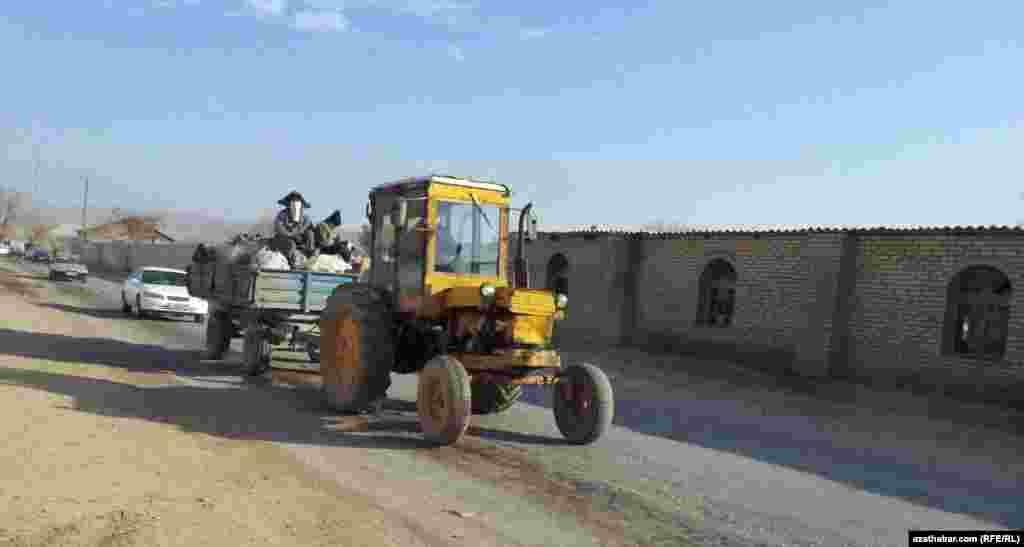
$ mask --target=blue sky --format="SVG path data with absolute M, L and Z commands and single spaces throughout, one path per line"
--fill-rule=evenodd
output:
M 496 2 L 448 0 L 82 0 L 72 1 L 7 2 L 0 10 L 0 51 L 4 51 L 0 139 L 7 152 L 0 166 L 0 182 L 27 190 L 35 188 L 33 149 L 38 145 L 40 200 L 71 206 L 80 200 L 82 176 L 91 176 L 91 201 L 98 206 L 203 209 L 235 219 L 251 218 L 293 187 L 304 191 L 318 215 L 340 207 L 347 222 L 358 222 L 368 186 L 429 170 L 496 178 L 513 186 L 518 202 L 533 200 L 544 224 L 638 224 L 658 219 L 695 224 L 1002 224 L 1024 219 L 1020 120 L 1024 117 L 1020 2 L 943 3 L 927 2 L 652 2 L 636 8 L 602 1 Z

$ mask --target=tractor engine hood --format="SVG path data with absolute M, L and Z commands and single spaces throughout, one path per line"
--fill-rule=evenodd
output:
M 542 289 L 530 289 L 503 287 L 497 287 L 494 292 L 493 300 L 496 307 L 518 315 L 553 316 L 559 311 L 557 304 L 557 297 L 553 291 Z M 486 301 L 479 286 L 464 286 L 449 288 L 442 292 L 445 308 L 478 308 L 485 305 Z

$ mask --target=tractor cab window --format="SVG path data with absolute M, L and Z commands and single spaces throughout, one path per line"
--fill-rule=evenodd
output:
M 399 264 L 399 286 L 402 292 L 419 292 L 423 287 L 427 237 L 426 224 L 426 199 L 412 199 L 407 201 L 406 216 L 406 231 L 400 236 L 398 244 L 399 248 L 398 258 Z
M 437 204 L 438 219 L 436 237 L 436 249 L 435 272 L 464 273 L 491 276 L 498 276 L 500 243 L 500 207 L 491 204 L 441 201 Z
M 390 195 L 380 195 L 375 197 L 374 210 L 375 236 L 373 252 L 371 259 L 371 275 L 374 283 L 383 286 L 394 287 L 395 277 L 394 271 L 396 257 L 398 261 L 398 279 L 401 292 L 416 291 L 422 288 L 425 258 L 425 232 L 414 228 L 425 226 L 426 212 L 426 200 L 411 198 L 406 203 L 407 230 L 396 241 L 397 227 L 392 224 L 389 212 L 395 202 L 395 197 Z

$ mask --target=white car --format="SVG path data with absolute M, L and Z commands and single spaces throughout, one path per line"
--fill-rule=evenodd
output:
M 208 302 L 202 299 L 191 297 L 188 292 L 186 272 L 181 270 L 155 267 L 147 267 L 134 271 L 124 282 L 122 290 L 122 310 L 126 313 L 132 313 L 139 318 L 148 314 L 192 317 L 196 323 L 202 323 L 208 313 Z
M 12 254 L 11 253 L 11 249 L 7 245 L 1 244 L 0 244 L 0 256 L 4 256 Z

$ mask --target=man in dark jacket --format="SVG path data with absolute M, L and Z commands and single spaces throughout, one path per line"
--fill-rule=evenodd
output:
M 315 244 L 312 224 L 305 210 L 311 206 L 298 191 L 292 191 L 277 202 L 286 208 L 279 212 L 274 221 L 274 237 L 271 243 L 272 249 L 283 254 L 288 260 L 292 268 L 301 269 L 304 265 L 307 258 L 313 253 Z

